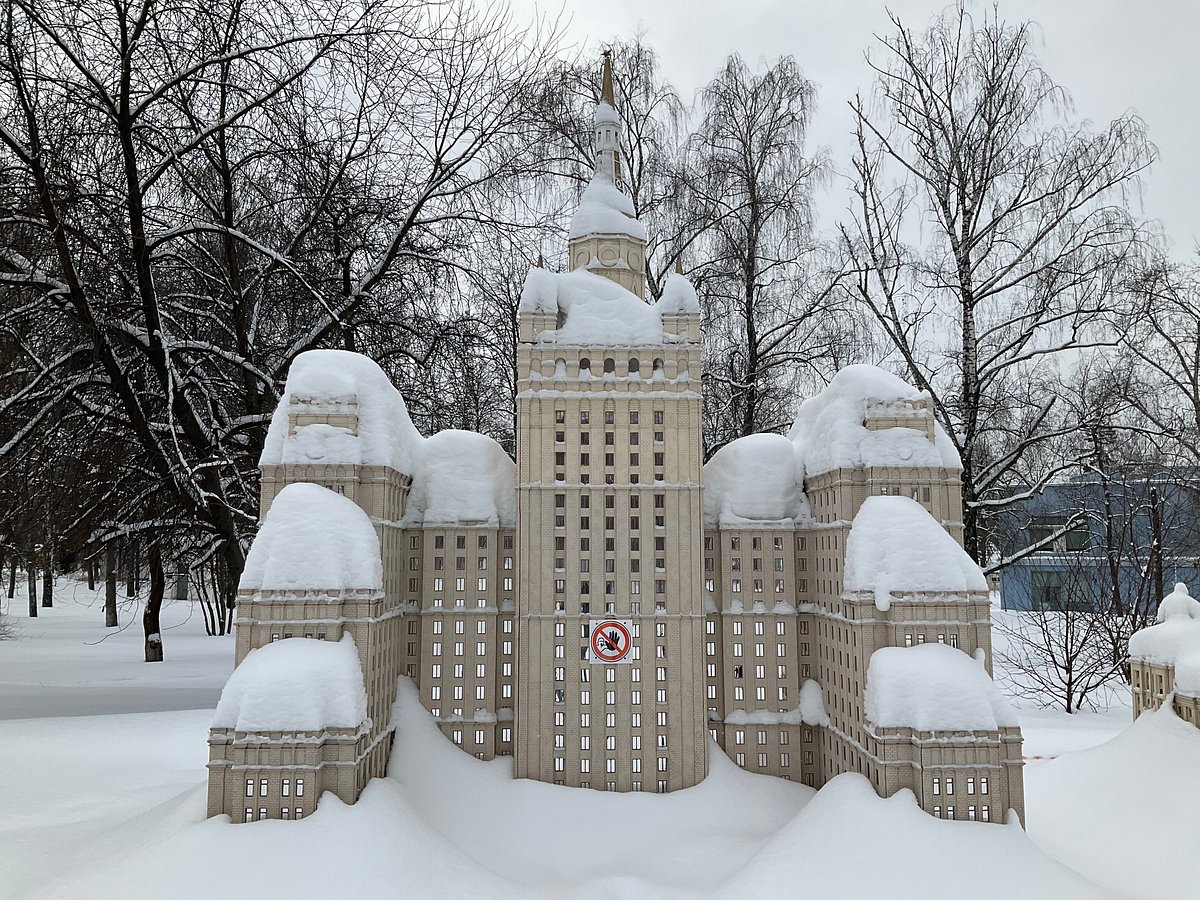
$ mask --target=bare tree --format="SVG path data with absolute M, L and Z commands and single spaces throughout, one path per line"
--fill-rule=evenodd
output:
M 538 144 L 526 127 L 554 49 L 555 31 L 513 28 L 504 9 L 390 0 L 360 3 L 153 0 L 133 7 L 57 0 L 4 0 L 0 50 L 0 286 L 0 356 L 18 363 L 0 373 L 0 464 L 22 466 L 52 434 L 91 448 L 95 469 L 84 483 L 84 502 L 68 516 L 92 549 L 160 540 L 191 549 L 186 563 L 224 607 L 210 622 L 222 632 L 256 520 L 256 461 L 267 422 L 289 364 L 303 350 L 330 345 L 373 352 L 397 375 L 437 365 L 464 332 L 444 301 L 454 298 L 475 258 L 475 234 L 507 230 Z
M 1040 66 L 1031 49 L 1030 24 L 1005 24 L 994 11 L 976 21 L 962 2 L 918 36 L 893 15 L 894 33 L 881 39 L 883 58 L 870 60 L 877 77 L 873 96 L 853 99 L 858 145 L 854 161 L 854 218 L 841 228 L 843 249 L 856 276 L 846 282 L 855 301 L 874 319 L 899 368 L 934 400 L 936 415 L 954 442 L 963 462 L 964 543 L 976 561 L 989 565 L 987 524 L 990 513 L 1028 496 L 1079 461 L 1039 453 L 1039 447 L 1077 428 L 1059 402 L 1059 361 L 1084 348 L 1116 343 L 1108 324 L 1120 294 L 1122 270 L 1139 251 L 1145 237 L 1127 210 L 1140 176 L 1155 158 L 1140 120 L 1128 114 L 1097 130 L 1067 118 L 1068 95 Z
M 798 373 L 826 375 L 831 352 L 846 336 L 835 301 L 836 270 L 830 271 L 812 234 L 811 204 L 814 187 L 826 175 L 827 165 L 820 153 L 806 153 L 804 145 L 816 91 L 789 56 L 756 73 L 734 54 L 702 94 L 703 119 L 691 142 L 685 196 L 698 220 L 696 245 L 703 263 L 690 268 L 705 307 L 708 364 L 705 374 L 707 448 L 710 453 L 739 436 L 786 427 L 793 411 Z

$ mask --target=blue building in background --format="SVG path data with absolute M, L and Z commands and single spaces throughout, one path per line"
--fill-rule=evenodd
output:
M 1103 610 L 1116 603 L 1126 610 L 1154 611 L 1163 593 L 1179 580 L 1200 593 L 1200 474 L 1193 470 L 1171 469 L 1138 475 L 1128 472 L 1084 475 L 1053 485 L 1006 511 L 997 523 L 993 538 L 1006 558 L 1034 548 L 1019 560 L 1004 567 L 1000 574 L 1001 607 L 1010 610 Z

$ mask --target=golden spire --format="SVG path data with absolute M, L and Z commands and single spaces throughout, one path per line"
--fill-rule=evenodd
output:
M 611 50 L 607 49 L 603 51 L 602 89 L 601 92 L 601 101 L 607 103 L 615 108 L 613 78 L 611 62 Z

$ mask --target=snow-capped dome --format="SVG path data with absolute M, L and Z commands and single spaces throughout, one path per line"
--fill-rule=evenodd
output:
M 292 731 L 321 731 L 328 728 L 357 729 L 367 721 L 367 701 L 359 657 L 353 639 L 347 633 L 339 642 L 331 642 L 301 638 L 292 638 L 270 643 L 251 651 L 231 675 L 223 690 L 214 715 L 213 727 L 253 732 Z
M 607 234 L 625 235 L 644 242 L 647 236 L 646 228 L 636 217 L 633 203 L 630 197 L 615 184 L 611 175 L 599 169 L 593 176 L 582 196 L 569 230 L 569 239 L 573 240 L 594 235 Z
M 719 450 L 703 467 L 705 525 L 744 525 L 751 522 L 788 522 L 809 517 L 807 503 L 801 491 L 802 476 L 794 446 L 786 437 L 773 434 L 755 434 L 735 440 Z
M 988 731 L 1019 724 L 1014 711 L 979 662 L 960 650 L 942 644 L 930 643 L 907 648 L 887 647 L 876 650 L 869 660 L 865 692 L 865 717 L 877 727 L 906 727 L 924 731 Z
M 1128 649 L 1130 657 L 1152 663 L 1175 667 L 1176 690 L 1192 694 L 1200 694 L 1200 601 L 1190 596 L 1187 586 L 1178 582 L 1172 593 L 1165 597 L 1159 607 L 1156 623 L 1135 633 L 1129 638 Z
M 369 516 L 351 500 L 324 487 L 309 483 L 293 483 L 284 487 L 274 499 L 249 551 L 239 587 L 243 590 L 315 590 L 335 592 L 346 590 L 383 590 L 383 580 L 379 541 Z
M 851 365 L 839 371 L 824 390 L 802 404 L 789 436 L 800 450 L 806 475 L 813 476 L 835 469 L 884 466 L 961 468 L 961 460 L 945 432 L 930 420 L 936 440 L 930 441 L 925 432 L 905 427 L 892 427 L 870 430 L 864 424 L 870 406 L 873 413 L 894 413 L 903 418 L 927 418 L 932 414 L 922 408 L 915 408 L 911 401 L 924 401 L 927 395 L 882 369 L 869 365 Z
M 388 466 L 407 474 L 411 472 L 414 451 L 422 438 L 410 419 L 404 400 L 376 362 L 360 354 L 337 350 L 314 350 L 300 354 L 291 364 L 283 394 L 271 420 L 259 465 L 298 464 L 339 464 Z M 291 428 L 290 415 L 307 413 L 343 414 L 356 423 L 352 429 L 341 424 L 317 423 Z
M 699 301 L 695 288 L 685 276 L 677 273 L 673 273 L 668 276 L 660 298 L 657 303 L 657 309 L 662 315 L 690 313 L 700 313 L 700 307 Z
M 540 339 L 566 344 L 621 346 L 659 345 L 663 343 L 662 319 L 657 308 L 646 303 L 617 283 L 605 277 L 580 269 L 565 273 L 555 273 L 533 268 L 527 276 L 522 293 L 518 311 L 557 314 L 563 325 L 556 332 L 543 334 Z
M 619 114 L 613 106 L 605 100 L 602 100 L 597 103 L 594 114 L 594 122 L 596 125 L 605 124 L 620 124 Z
M 424 441 L 419 451 L 404 522 L 407 526 L 482 523 L 509 528 L 515 524 L 516 490 L 516 465 L 496 441 L 484 435 L 463 430 L 446 430 L 433 435 Z
M 874 592 L 876 606 L 882 611 L 889 610 L 893 593 L 948 592 L 987 592 L 988 586 L 982 570 L 920 503 L 903 496 L 871 496 L 864 501 L 854 519 L 847 539 L 843 584 L 847 592 Z

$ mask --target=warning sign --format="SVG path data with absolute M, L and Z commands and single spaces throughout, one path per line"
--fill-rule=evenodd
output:
M 590 640 L 591 662 L 609 664 L 631 662 L 630 652 L 632 645 L 632 625 L 630 620 L 603 619 L 597 622 L 592 627 Z

